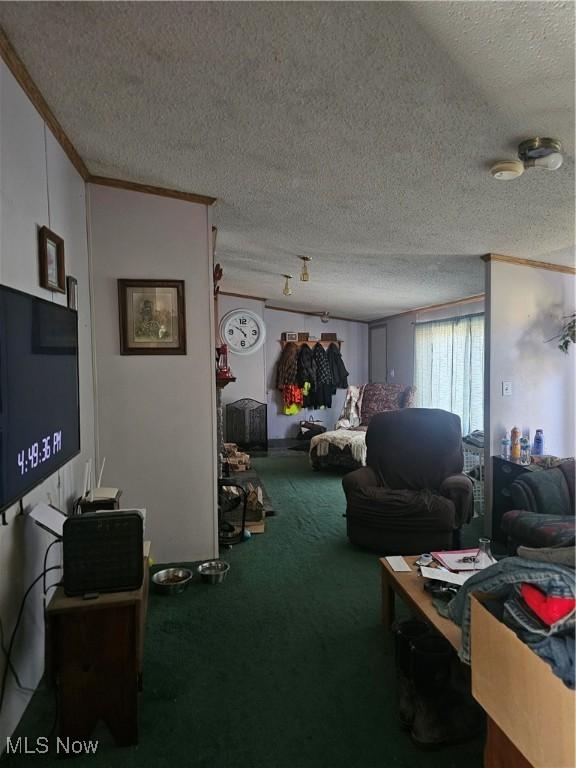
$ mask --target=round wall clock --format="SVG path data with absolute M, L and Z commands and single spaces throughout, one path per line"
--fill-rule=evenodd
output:
M 254 312 L 243 309 L 235 309 L 225 314 L 222 318 L 219 325 L 220 336 L 223 342 L 227 344 L 230 351 L 239 354 L 251 354 L 261 347 L 265 339 L 265 327 L 263 319 Z

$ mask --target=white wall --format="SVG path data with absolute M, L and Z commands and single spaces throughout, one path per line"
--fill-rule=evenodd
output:
M 557 349 L 557 342 L 545 342 L 558 333 L 560 328 L 566 321 L 561 319 L 574 311 L 575 289 L 575 277 L 569 274 L 495 261 L 489 261 L 486 268 L 489 285 L 489 309 L 487 313 L 488 332 L 490 341 L 488 360 L 489 382 L 489 407 L 486 430 L 490 440 L 492 455 L 498 455 L 504 431 L 517 426 L 532 439 L 537 428 L 544 429 L 546 453 L 562 456 L 575 455 L 575 350 L 571 344 L 568 355 Z M 512 396 L 502 396 L 502 381 L 512 382 Z
M 264 316 L 267 330 L 265 349 L 267 401 L 268 405 L 268 439 L 280 439 L 296 436 L 299 420 L 313 416 L 321 420 L 328 429 L 332 429 L 341 412 L 346 390 L 338 390 L 332 401 L 332 408 L 322 410 L 303 410 L 297 415 L 287 416 L 282 413 L 282 395 L 275 387 L 276 367 L 281 351 L 280 339 L 282 331 L 308 331 L 310 335 L 319 338 L 322 332 L 335 332 L 342 341 L 341 352 L 344 363 L 349 373 L 348 384 L 360 384 L 368 382 L 368 324 L 342 320 L 331 320 L 327 323 L 322 323 L 319 317 L 270 309 L 265 309 Z
M 85 184 L 76 171 L 4 64 L 0 61 L 0 283 L 65 305 L 66 296 L 39 287 L 37 231 L 44 224 L 64 238 L 66 272 L 77 278 L 79 293 L 79 344 L 81 435 L 81 454 L 28 494 L 23 500 L 25 513 L 40 501 L 50 501 L 69 512 L 73 500 L 80 494 L 85 460 L 94 456 L 94 417 L 88 256 L 86 238 Z M 45 550 L 53 538 L 22 516 L 17 516 L 18 508 L 13 506 L 6 514 L 10 525 L 0 528 L 0 617 L 4 631 L 4 644 L 8 642 L 23 593 L 42 569 Z M 42 674 L 44 663 L 44 626 L 42 589 L 40 583 L 28 597 L 12 661 L 24 686 L 35 688 Z M 17 724 L 31 695 L 16 688 L 13 678 L 9 674 L 7 694 L 0 716 L 0 753 Z M 59 546 L 54 546 L 47 564 L 52 565 L 60 562 Z M 48 575 L 48 585 L 59 580 L 59 573 L 55 571 Z M 0 677 L 4 670 L 4 656 L 0 653 Z
M 155 561 L 188 561 L 217 555 L 216 516 L 215 379 L 210 212 L 206 206 L 137 192 L 88 185 L 89 215 L 89 238 L 93 268 L 93 298 L 96 347 L 97 413 L 99 436 L 99 456 L 107 459 L 104 484 L 123 488 L 122 506 L 147 508 L 146 537 L 151 539 Z M 120 356 L 117 278 L 184 279 L 188 354 L 169 356 L 138 355 Z

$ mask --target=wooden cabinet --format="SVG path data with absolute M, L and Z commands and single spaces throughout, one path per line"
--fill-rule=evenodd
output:
M 46 611 L 47 672 L 57 688 L 59 724 L 58 735 L 63 738 L 87 739 L 100 719 L 107 724 L 118 746 L 134 745 L 138 741 L 137 704 L 142 681 L 143 645 L 148 593 L 148 558 L 146 553 L 144 559 L 144 580 L 139 590 L 103 594 L 94 599 L 67 597 L 60 586 L 56 591 Z

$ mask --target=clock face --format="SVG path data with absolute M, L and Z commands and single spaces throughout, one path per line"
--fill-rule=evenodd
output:
M 238 309 L 227 313 L 220 322 L 220 335 L 223 343 L 227 344 L 230 351 L 240 354 L 246 354 L 254 352 L 263 344 L 265 337 L 265 327 L 262 318 L 256 314 L 247 310 Z

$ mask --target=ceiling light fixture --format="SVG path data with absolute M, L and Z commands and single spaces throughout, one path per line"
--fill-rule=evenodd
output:
M 328 323 L 330 320 L 330 316 L 328 311 L 325 311 L 321 313 L 320 318 L 322 323 Z
M 518 156 L 524 163 L 526 167 L 534 167 L 543 168 L 547 170 L 556 170 L 561 167 L 563 160 L 561 142 L 555 139 L 534 137 L 521 142 L 518 148 Z
M 311 260 L 311 257 L 307 256 L 297 256 L 303 262 L 300 274 L 300 281 L 305 282 L 309 281 L 310 278 L 308 270 L 308 264 Z
M 549 138 L 533 137 L 520 143 L 518 150 L 519 160 L 506 160 L 498 161 L 490 168 L 490 172 L 493 177 L 500 180 L 512 180 L 523 174 L 524 170 L 533 167 L 553 171 L 559 169 L 563 163 L 562 146 L 559 140 Z
M 285 284 L 283 290 L 283 295 L 288 296 L 292 295 L 292 291 L 290 282 L 292 278 L 292 275 L 288 274 L 284 274 L 283 276 L 285 279 Z

